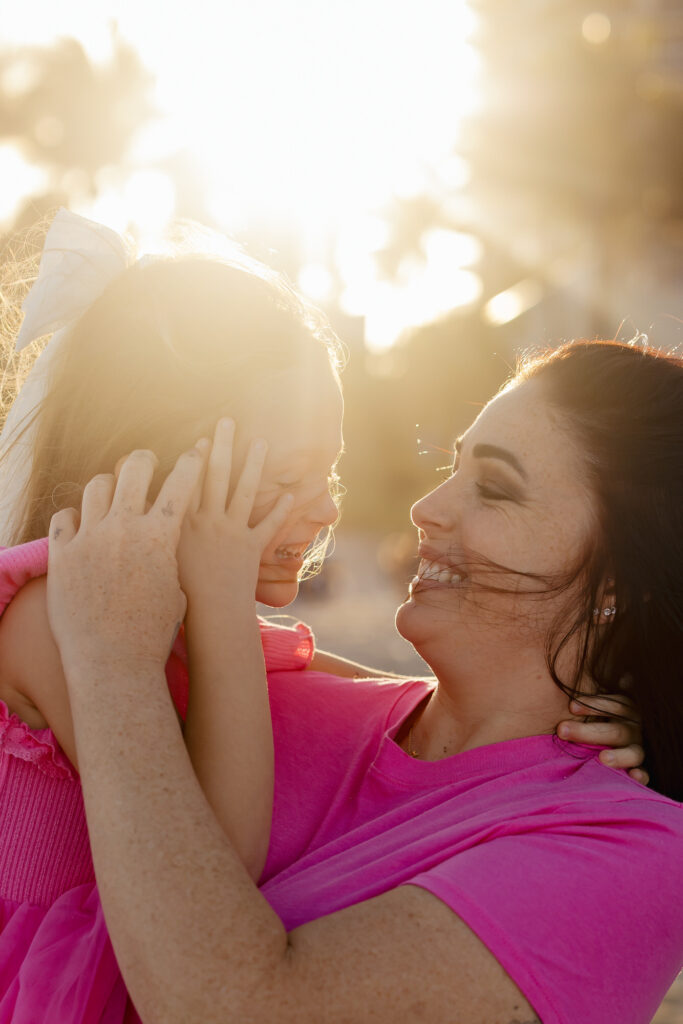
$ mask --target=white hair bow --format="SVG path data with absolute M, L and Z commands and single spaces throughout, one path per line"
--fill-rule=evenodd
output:
M 56 332 L 32 368 L 10 410 L 0 436 L 0 544 L 7 544 L 13 529 L 18 525 L 16 519 L 31 472 L 33 447 L 37 428 L 37 411 L 46 393 L 51 363 L 65 333 L 105 290 L 109 284 L 136 260 L 131 247 L 113 230 L 61 208 L 56 215 L 46 236 L 37 278 L 22 306 L 25 316 L 15 343 L 16 351 L 49 333 Z

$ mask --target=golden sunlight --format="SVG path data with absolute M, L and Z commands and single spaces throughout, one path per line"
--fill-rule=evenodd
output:
M 353 239 L 353 269 L 343 260 L 336 286 L 344 292 L 343 304 L 368 317 L 368 341 L 377 347 L 391 345 L 403 330 L 477 298 L 480 287 L 477 276 L 462 267 L 472 262 L 472 240 L 446 230 L 425 240 L 418 263 L 402 267 L 397 281 L 383 281 L 374 257 L 383 227 L 383 211 L 393 200 L 419 193 L 435 170 L 449 180 L 467 181 L 467 164 L 453 155 L 461 119 L 477 107 L 477 56 L 470 40 L 477 20 L 466 0 L 423 0 L 418 9 L 409 0 L 349 0 L 343 5 L 301 0 L 283 6 L 275 0 L 220 4 L 203 2 L 163 10 L 152 0 L 91 5 L 79 0 L 66 0 L 58 9 L 40 0 L 26 16 L 18 12 L 3 24 L 4 35 L 13 46 L 46 45 L 68 34 L 79 40 L 93 62 L 105 66 L 115 33 L 135 48 L 152 78 L 155 113 L 135 138 L 126 167 L 107 168 L 98 176 L 96 196 L 87 187 L 71 198 L 72 208 L 120 230 L 131 229 L 143 247 L 155 249 L 177 210 L 177 183 L 170 165 L 182 159 L 192 167 L 197 204 L 210 224 L 238 237 L 258 230 L 276 246 L 281 235 L 295 240 L 302 269 L 297 283 L 314 301 L 325 302 L 334 288 L 327 268 L 331 249 L 345 250 L 350 224 L 375 225 Z M 60 124 L 45 124 L 43 133 L 58 132 Z

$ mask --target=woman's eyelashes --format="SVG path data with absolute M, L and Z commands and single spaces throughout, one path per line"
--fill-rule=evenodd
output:
M 480 498 L 485 501 L 514 501 L 516 497 L 515 493 L 509 488 L 493 480 L 487 479 L 481 479 L 474 482 L 476 490 Z M 445 467 L 451 469 L 446 478 L 449 479 L 456 475 L 460 469 L 460 456 L 458 452 L 451 467 Z
M 511 495 L 501 490 L 494 485 L 484 482 L 485 483 L 476 482 L 476 488 L 481 498 L 487 501 L 506 501 L 513 500 Z

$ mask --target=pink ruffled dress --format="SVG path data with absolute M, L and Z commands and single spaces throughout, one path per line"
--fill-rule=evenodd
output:
M 79 778 L 50 729 L 30 729 L 0 701 L 0 1024 L 130 1024 L 139 1020 L 128 998 L 107 933 L 95 883 Z M 301 623 L 289 629 L 261 620 L 261 631 L 267 670 L 304 668 L 310 661 L 314 647 L 312 633 Z M 47 571 L 47 539 L 43 539 L 0 551 L 0 615 L 23 584 Z M 181 629 L 166 668 L 169 690 L 182 717 L 186 713 L 188 684 L 185 640 Z

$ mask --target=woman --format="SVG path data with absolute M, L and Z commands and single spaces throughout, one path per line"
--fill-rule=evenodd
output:
M 182 457 L 164 487 L 178 514 L 164 517 L 158 502 L 144 515 L 146 479 L 134 466 L 118 484 L 116 502 L 139 511 L 122 519 L 100 501 L 84 530 L 66 510 L 52 520 L 48 607 L 69 687 L 92 846 L 105 914 L 124 976 L 144 1021 L 456 1021 L 645 1024 L 679 968 L 683 951 L 681 757 L 677 744 L 683 713 L 679 666 L 683 652 L 681 519 L 683 367 L 680 360 L 611 343 L 570 345 L 528 367 L 488 405 L 458 444 L 454 474 L 412 509 L 420 540 L 421 567 L 396 623 L 433 670 L 437 682 L 341 680 L 311 672 L 275 674 L 270 680 L 276 763 L 274 837 L 259 894 L 216 822 L 195 780 L 164 691 L 163 662 L 183 604 L 171 551 L 199 471 L 198 458 Z M 595 691 L 632 695 L 642 716 L 655 793 L 597 761 L 594 750 L 557 742 L 551 734 L 566 699 L 565 689 L 587 702 Z M 108 723 L 135 708 L 134 724 L 125 736 L 113 735 Z M 132 568 L 143 553 L 150 571 L 131 584 Z M 121 649 L 118 619 L 136 623 Z

